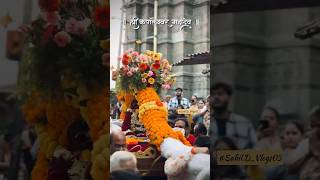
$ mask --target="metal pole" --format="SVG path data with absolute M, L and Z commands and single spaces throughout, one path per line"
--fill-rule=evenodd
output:
M 154 24 L 154 31 L 153 35 L 154 33 L 153 44 L 153 51 L 156 52 L 157 52 L 157 26 L 155 22 Z M 158 10 L 158 0 L 155 0 L 154 5 L 154 20 L 157 20 L 158 16 L 157 18 Z
M 124 18 L 124 12 L 125 0 L 122 0 L 121 14 L 121 18 L 120 33 L 119 44 L 118 53 L 118 57 L 120 57 L 122 52 L 123 34 L 123 29 L 124 31 L 123 25 L 124 27 L 124 23 L 126 20 Z M 117 69 L 120 69 L 120 61 L 117 61 Z

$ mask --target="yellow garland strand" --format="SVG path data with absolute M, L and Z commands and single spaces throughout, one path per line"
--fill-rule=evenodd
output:
M 109 135 L 107 134 L 103 135 L 94 143 L 94 145 L 93 149 L 91 153 L 92 161 L 92 165 L 91 170 L 90 172 L 94 180 L 102 180 L 109 179 L 109 154 L 110 152 L 108 147 L 109 145 Z
M 186 145 L 191 146 L 190 144 L 182 134 L 181 132 L 176 132 L 168 125 L 167 121 L 168 113 L 161 101 L 158 95 L 153 88 L 148 88 L 141 90 L 136 94 L 136 98 L 138 102 L 139 106 L 139 120 L 143 123 L 145 128 L 148 136 L 153 144 L 159 149 L 161 144 L 165 138 L 171 137 L 179 140 Z
M 110 125 L 108 115 L 109 117 L 109 109 L 108 102 L 109 94 L 107 89 L 100 91 L 90 91 L 82 86 L 79 90 L 80 99 L 88 99 L 87 106 L 83 107 L 80 107 L 81 114 L 88 124 L 90 130 L 90 134 L 93 141 L 94 145 L 93 149 L 91 153 L 91 159 L 92 165 L 90 173 L 94 180 L 102 180 L 109 179 L 109 135 L 109 129 Z
M 127 92 L 121 91 L 123 92 L 119 92 L 121 93 L 117 96 L 119 101 L 123 101 L 123 103 L 121 109 L 120 119 L 123 120 L 125 119 L 126 112 L 128 108 L 129 108 L 131 104 L 134 99 L 134 96 Z

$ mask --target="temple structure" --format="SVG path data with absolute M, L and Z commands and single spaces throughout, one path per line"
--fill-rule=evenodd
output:
M 158 39 L 158 46 L 157 51 L 162 52 L 164 57 L 166 57 L 172 64 L 180 61 L 189 54 L 199 53 L 208 51 L 210 47 L 210 30 L 209 26 L 210 22 L 210 0 L 162 0 L 158 2 L 158 19 L 192 19 L 192 28 L 187 27 L 182 29 L 181 31 L 180 26 L 157 25 L 158 31 L 157 37 Z M 130 48 L 140 49 L 143 51 L 147 49 L 153 50 L 153 38 L 154 33 L 152 25 L 141 25 L 140 28 L 135 30 L 128 21 L 135 17 L 142 19 L 149 19 L 150 17 L 154 17 L 154 0 L 128 0 L 124 6 L 126 15 L 127 24 L 125 28 L 125 49 Z M 209 89 L 210 79 L 209 74 L 202 74 L 203 69 L 208 69 L 209 65 L 201 65 L 190 65 L 174 67 L 174 71 L 177 77 L 177 82 L 174 87 L 182 87 L 184 90 L 184 96 L 190 98 L 192 94 L 205 98 L 209 93 Z M 141 40 L 141 45 L 137 44 L 135 40 Z M 161 92 L 172 94 L 172 90 L 168 92 Z

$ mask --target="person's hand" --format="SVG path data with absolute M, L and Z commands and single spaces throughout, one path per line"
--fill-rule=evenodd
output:
M 201 153 L 208 154 L 209 154 L 209 149 L 206 147 L 195 147 L 192 149 L 192 153 L 195 154 Z
M 273 134 L 273 132 L 272 128 L 268 127 L 270 128 L 260 129 L 257 133 L 257 137 L 259 141 L 261 139 L 267 137 Z

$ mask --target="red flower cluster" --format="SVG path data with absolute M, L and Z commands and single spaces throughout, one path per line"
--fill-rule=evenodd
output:
M 141 63 L 139 67 L 142 72 L 146 71 L 148 69 L 148 65 L 144 63 Z
M 128 65 L 129 64 L 130 56 L 129 56 L 126 54 L 124 54 L 122 60 L 122 64 L 124 65 Z
M 94 19 L 95 24 L 100 27 L 106 29 L 108 29 L 110 25 L 110 11 L 109 7 L 97 7 L 95 10 L 93 19 Z
M 48 11 L 46 12 L 57 11 L 59 9 L 60 5 L 60 0 L 38 0 L 39 7 L 40 7 L 42 11 Z
M 158 70 L 160 68 L 160 64 L 154 63 L 153 65 L 152 63 L 152 67 L 154 70 Z

